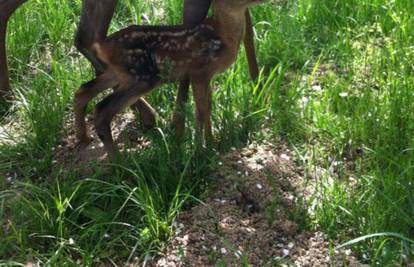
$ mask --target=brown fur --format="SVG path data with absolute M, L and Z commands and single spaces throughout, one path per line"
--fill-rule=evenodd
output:
M 6 36 L 8 21 L 10 17 L 15 11 L 18 7 L 25 3 L 28 0 L 0 1 L 0 103 L 10 98 L 9 94 L 11 89 L 10 87 L 9 74 L 7 62 L 6 45 Z
M 118 150 L 112 138 L 110 126 L 113 117 L 120 111 L 136 102 L 144 95 L 163 83 L 168 82 L 189 80 L 192 85 L 196 108 L 196 115 L 197 121 L 196 136 L 198 144 L 202 144 L 203 136 L 207 143 L 211 140 L 211 90 L 209 90 L 209 83 L 213 76 L 224 71 L 236 60 L 239 47 L 245 36 L 245 31 L 247 7 L 258 1 L 246 0 L 215 0 L 213 4 L 214 10 L 214 16 L 199 25 L 194 27 L 176 26 L 132 26 L 122 30 L 93 45 L 98 58 L 107 65 L 106 71 L 97 78 L 81 87 L 79 94 L 84 95 L 86 90 L 91 93 L 80 103 L 75 103 L 82 108 L 77 108 L 76 116 L 78 136 L 81 140 L 86 137 L 85 126 L 83 121 L 84 113 L 78 111 L 84 109 L 86 103 L 100 92 L 116 84 L 120 89 L 107 97 L 96 106 L 95 113 L 95 128 L 106 149 L 111 157 L 115 156 Z M 187 98 L 186 94 L 182 94 L 182 98 Z

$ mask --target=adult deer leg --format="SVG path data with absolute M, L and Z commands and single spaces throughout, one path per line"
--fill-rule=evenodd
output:
M 183 18 L 184 24 L 190 26 L 194 26 L 202 22 L 205 18 L 208 12 L 211 2 L 211 0 L 184 0 L 184 11 Z
M 5 41 L 6 37 L 7 25 L 7 20 L 1 19 L 0 22 L 0 102 L 5 102 L 7 95 L 10 91 L 10 85 L 8 69 L 6 51 Z
M 254 34 L 252 21 L 249 9 L 247 9 L 245 14 L 246 18 L 246 29 L 244 41 L 245 48 L 249 67 L 249 71 L 251 79 L 254 80 L 258 77 L 259 73 L 259 71 L 256 54 L 255 51 L 254 38 Z
M 6 37 L 8 20 L 15 11 L 20 6 L 28 0 L 0 0 L 0 102 L 4 102 L 8 99 L 11 90 L 9 78 L 9 74 L 7 62 L 6 45 Z
M 109 27 L 111 21 L 117 4 L 117 0 L 82 0 L 82 6 L 80 22 L 75 37 L 75 46 L 91 63 L 97 73 L 102 73 L 106 67 L 97 59 L 96 54 L 92 52 L 92 46 L 94 42 L 100 41 L 106 38 Z
M 105 68 L 104 64 L 98 60 L 95 54 L 92 50 L 92 46 L 94 42 L 100 41 L 106 38 L 109 26 L 115 10 L 118 0 L 82 0 L 82 10 L 80 22 L 75 39 L 75 45 L 80 52 L 91 62 L 97 74 L 104 72 Z M 131 107 L 139 111 L 141 121 L 146 128 L 151 128 L 155 127 L 156 121 L 156 111 L 143 99 L 141 98 Z

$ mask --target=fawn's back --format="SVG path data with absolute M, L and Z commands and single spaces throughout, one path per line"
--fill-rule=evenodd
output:
M 211 72 L 219 61 L 225 51 L 223 43 L 211 25 L 204 23 L 191 28 L 187 28 L 182 26 L 131 26 L 113 34 L 104 41 L 94 45 L 99 58 L 111 68 L 120 77 L 128 76 L 136 80 L 152 82 L 163 81 L 172 81 L 179 80 L 194 72 Z
M 99 58 L 118 74 L 121 79 L 127 77 L 142 81 L 163 81 L 179 80 L 194 74 L 205 75 L 211 78 L 215 74 L 222 72 L 235 61 L 240 44 L 244 36 L 245 26 L 245 12 L 248 6 L 261 2 L 260 0 L 213 0 L 214 16 L 195 27 L 173 26 L 131 26 L 113 34 L 101 42 L 94 45 Z

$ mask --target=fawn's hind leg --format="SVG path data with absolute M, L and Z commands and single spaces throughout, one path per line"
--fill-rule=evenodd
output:
M 119 152 L 117 147 L 114 142 L 111 131 L 110 125 L 113 118 L 119 112 L 127 107 L 132 105 L 138 101 L 143 95 L 153 89 L 154 85 L 145 82 L 141 82 L 130 87 L 128 89 L 115 92 L 105 98 L 96 106 L 95 111 L 94 118 L 95 128 L 99 137 L 103 143 L 108 155 L 113 160 Z
M 80 144 L 87 145 L 91 140 L 87 133 L 86 122 L 85 123 L 86 108 L 89 102 L 96 96 L 101 92 L 109 88 L 117 85 L 117 82 L 113 74 L 107 71 L 93 80 L 83 84 L 80 88 L 75 94 L 74 102 L 75 124 L 75 130 L 77 138 Z

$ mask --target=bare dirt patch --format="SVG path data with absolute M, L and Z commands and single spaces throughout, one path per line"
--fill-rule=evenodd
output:
M 295 163 L 293 154 L 284 144 L 276 145 L 268 143 L 264 144 L 252 144 L 245 148 L 238 150 L 234 149 L 229 153 L 222 157 L 217 169 L 211 176 L 216 180 L 207 197 L 191 209 L 182 211 L 173 226 L 176 234 L 158 258 L 145 262 L 144 266 L 164 267 L 169 266 L 363 266 L 347 251 L 336 252 L 331 249 L 338 243 L 331 244 L 322 232 L 311 229 L 308 219 L 308 212 L 304 201 L 313 191 L 312 181 L 305 183 L 302 168 Z M 56 151 L 54 160 L 59 164 L 63 163 L 66 168 L 81 168 L 83 174 L 91 161 L 105 161 L 106 154 L 96 133 L 91 129 L 93 141 L 86 149 L 82 150 L 77 146 L 73 130 L 69 133 L 68 137 Z M 135 149 L 143 149 L 150 144 L 143 136 L 137 133 L 142 131 L 137 124 L 133 113 L 129 112 L 116 117 L 113 124 L 113 134 L 120 148 L 131 147 Z M 94 124 L 89 120 L 89 127 Z
M 329 249 L 330 245 L 322 232 L 311 230 L 307 221 L 307 211 L 302 201 L 305 195 L 309 193 L 309 188 L 305 187 L 300 168 L 295 165 L 292 153 L 283 145 L 275 146 L 271 144 L 253 145 L 241 150 L 235 150 L 223 157 L 215 174 L 217 181 L 209 196 L 198 205 L 181 213 L 175 224 L 176 234 L 161 256 L 149 265 L 154 266 L 250 266 L 294 266 L 363 266 L 346 252 L 333 252 Z
M 74 125 L 73 121 L 68 121 L 66 129 L 71 129 L 63 139 L 61 143 L 56 150 L 54 154 L 54 162 L 57 164 L 62 164 L 66 168 L 74 169 L 83 168 L 93 162 L 104 162 L 107 158 L 107 154 L 100 139 L 98 137 L 94 129 L 93 118 L 90 114 L 87 118 L 87 125 L 89 134 L 92 138 L 92 142 L 87 147 L 82 147 L 78 145 L 73 125 Z M 145 139 L 142 128 L 138 124 L 135 115 L 131 110 L 115 117 L 112 123 L 112 132 L 115 142 L 122 152 L 126 148 L 137 150 L 143 149 L 149 145 L 149 141 Z

